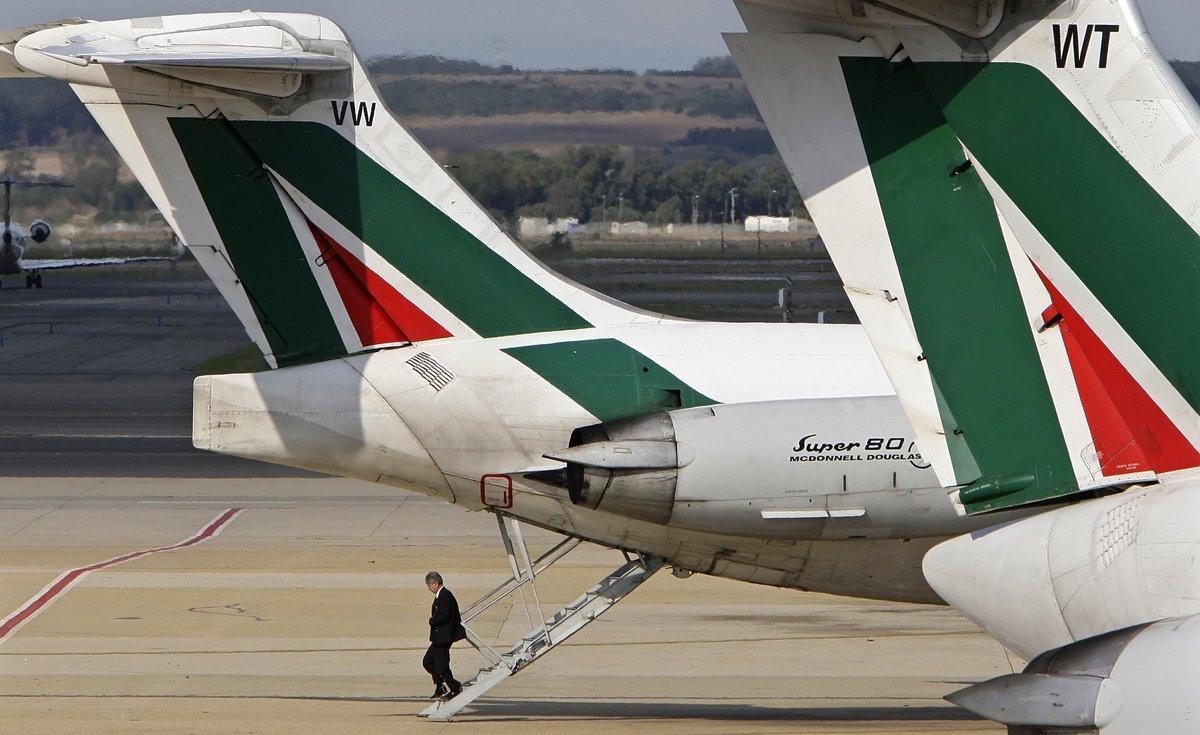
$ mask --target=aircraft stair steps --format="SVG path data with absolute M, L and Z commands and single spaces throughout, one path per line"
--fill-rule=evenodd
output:
M 497 513 L 501 533 L 513 572 L 512 576 L 464 610 L 463 619 L 468 641 L 491 663 L 463 684 L 462 692 L 454 698 L 438 700 L 418 715 L 432 720 L 449 721 L 460 711 L 499 684 L 550 652 L 588 624 L 602 615 L 648 579 L 663 566 L 664 560 L 657 557 L 626 554 L 626 562 L 548 619 L 542 619 L 534 579 L 582 542 L 578 539 L 567 538 L 537 560 L 530 562 L 517 519 Z M 532 631 L 505 652 L 499 652 L 471 630 L 468 624 L 494 605 L 514 593 L 520 594 Z M 526 586 L 533 592 L 534 605 L 530 606 L 525 596 Z M 541 626 L 534 627 L 534 613 L 538 616 Z

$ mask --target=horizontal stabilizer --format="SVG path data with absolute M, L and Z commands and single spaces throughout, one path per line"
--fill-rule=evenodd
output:
M 13 53 L 15 44 L 28 35 L 47 29 L 80 24 L 85 21 L 76 18 L 24 27 L 0 30 L 0 78 L 36 76 L 23 69 L 17 64 Z
M 71 18 L 58 21 L 45 23 L 29 26 L 0 30 L 0 46 L 11 46 L 23 38 L 36 32 L 52 28 L 73 25 L 78 25 L 86 22 L 78 18 Z
M 12 51 L 16 66 L 23 71 L 59 78 L 68 77 L 72 83 L 112 83 L 104 68 L 148 68 L 190 80 L 220 87 L 263 92 L 238 77 L 250 71 L 279 75 L 342 72 L 352 69 L 352 51 L 343 39 L 306 36 L 301 20 L 313 26 L 312 16 L 284 16 L 295 22 L 270 19 L 254 13 L 202 15 L 210 22 L 201 24 L 180 23 L 173 17 L 92 23 L 82 26 L 54 27 L 18 38 Z M 294 79 L 278 88 L 273 96 L 287 97 L 298 90 Z M 63 64 L 77 70 L 65 75 L 55 66 Z M 99 75 L 81 71 L 95 67 Z M 318 20 L 316 34 L 320 35 Z
M 248 49 L 230 53 L 226 48 L 219 52 L 207 52 L 198 50 L 176 51 L 97 51 L 84 44 L 40 48 L 40 52 L 54 58 L 81 66 L 88 64 L 232 69 L 313 73 L 348 70 L 350 62 L 335 56 L 308 52 L 283 52 L 267 49 Z

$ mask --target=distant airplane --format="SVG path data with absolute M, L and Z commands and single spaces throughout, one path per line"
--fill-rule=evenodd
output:
M 41 271 L 85 267 L 110 266 L 139 262 L 173 260 L 173 257 L 165 256 L 52 259 L 27 259 L 23 256 L 27 251 L 29 241 L 40 244 L 48 240 L 52 233 L 50 225 L 42 219 L 36 219 L 25 229 L 13 222 L 11 215 L 12 191 L 13 187 L 45 187 L 66 188 L 72 185 L 61 181 L 17 181 L 7 174 L 0 182 L 4 188 L 4 218 L 0 251 L 0 276 L 25 274 L 25 288 L 42 288 L 43 284 Z

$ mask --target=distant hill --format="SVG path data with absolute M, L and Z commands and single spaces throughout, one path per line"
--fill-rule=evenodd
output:
M 377 57 L 367 62 L 382 96 L 405 124 L 441 158 L 479 149 L 513 151 L 526 149 L 552 155 L 571 145 L 615 144 L 625 150 L 652 152 L 675 162 L 698 159 L 736 161 L 774 151 L 761 145 L 767 134 L 751 98 L 730 57 L 706 57 L 687 70 L 651 70 L 641 74 L 625 69 L 534 70 L 426 55 Z
M 47 146 L 54 145 L 73 137 L 83 137 L 98 141 L 102 139 L 99 128 L 75 95 L 66 84 L 49 79 L 7 79 L 0 82 L 0 149 Z
M 529 149 L 549 154 L 571 144 L 616 144 L 627 150 L 646 149 L 677 159 L 735 159 L 763 153 L 764 130 L 751 98 L 728 56 L 700 59 L 691 70 L 656 70 L 641 74 L 621 69 L 527 70 L 431 55 L 377 57 L 366 62 L 383 98 L 409 128 L 439 155 L 482 148 Z M 98 127 L 66 86 L 50 80 L 13 80 L 0 81 L 0 149 L 102 143 Z M 747 134 L 758 137 L 748 150 Z
M 641 74 L 622 69 L 528 70 L 449 59 L 438 56 L 376 57 L 367 62 L 383 97 L 397 114 L 444 117 L 465 115 L 485 117 L 525 113 L 618 112 L 661 110 L 693 116 L 758 119 L 758 111 L 730 58 L 714 57 L 699 60 L 690 71 L 651 71 Z
M 665 223 L 690 215 L 694 203 L 702 220 L 720 220 L 726 191 L 738 186 L 745 211 L 804 211 L 736 68 L 728 57 L 703 58 L 689 70 L 652 70 L 641 74 L 621 69 L 527 70 L 434 56 L 394 56 L 370 59 L 368 64 L 386 102 L 440 162 L 453 164 L 465 186 L 502 220 L 522 215 L 599 217 L 593 210 L 622 195 L 627 214 Z M 150 208 L 150 202 L 129 175 L 81 104 L 65 85 L 46 80 L 5 80 L 0 85 L 0 167 L 22 175 L 64 176 L 77 182 L 70 190 L 37 189 L 22 193 L 22 205 L 63 218 L 119 219 Z M 1200 62 L 1172 62 L 1191 93 L 1200 98 Z
M 367 66 L 373 73 L 405 75 L 415 74 L 480 75 L 496 75 L 542 73 L 626 76 L 638 76 L 636 71 L 616 67 L 571 69 L 522 69 L 507 65 L 489 65 L 478 61 L 455 59 L 433 54 L 419 55 L 404 54 L 378 56 L 368 59 Z M 712 56 L 699 59 L 690 69 L 676 70 L 648 70 L 645 74 L 653 76 L 741 77 L 730 56 Z
M 430 146 L 447 151 L 463 151 L 477 148 L 530 149 L 548 152 L 572 143 L 614 143 L 628 149 L 645 148 L 684 158 L 733 158 L 761 154 L 769 141 L 749 94 L 729 57 L 702 58 L 689 70 L 651 70 L 641 75 L 625 69 L 527 70 L 431 55 L 376 57 L 367 62 L 388 105 Z M 68 140 L 101 142 L 98 127 L 66 86 L 49 80 L 5 80 L 0 83 L 0 150 L 58 145 Z M 1200 62 L 1173 62 L 1173 66 L 1193 95 L 1200 98 Z
M 635 71 L 617 68 L 565 69 L 543 70 L 524 70 L 508 65 L 491 65 L 471 60 L 452 59 L 439 55 L 405 55 L 376 56 L 367 60 L 368 69 L 374 74 L 397 75 L 431 74 L 450 75 L 475 75 L 479 76 L 542 73 L 637 76 Z M 696 64 L 700 65 L 706 60 L 702 60 Z M 684 75 L 690 72 L 682 71 Z

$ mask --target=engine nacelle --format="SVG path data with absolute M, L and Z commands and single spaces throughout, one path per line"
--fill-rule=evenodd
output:
M 43 220 L 38 219 L 34 221 L 30 226 L 29 231 L 29 236 L 35 243 L 42 243 L 49 239 L 52 232 L 50 225 Z
M 952 539 L 935 547 L 924 557 L 923 568 L 927 581 L 942 598 L 1025 659 L 1078 640 L 1162 619 L 1200 614 L 1200 525 L 1200 486 L 1195 479 L 1175 482 L 1126 492 L 1069 506 Z
M 544 455 L 566 463 L 566 486 L 573 504 L 681 529 L 758 538 L 803 539 L 863 537 L 888 534 L 936 535 L 956 520 L 952 506 L 914 446 L 911 429 L 898 402 L 889 396 L 852 399 L 817 399 L 736 404 L 678 410 L 586 426 L 573 431 L 568 448 Z
M 609 422 L 580 428 L 573 432 L 567 450 L 546 456 L 567 462 L 567 487 L 572 503 L 658 524 L 668 524 L 673 512 L 679 465 L 679 459 L 674 426 L 669 415 L 662 413 Z
M 1189 616 L 1129 628 L 1081 641 L 1037 656 L 1021 674 L 1003 676 L 954 693 L 946 699 L 983 717 L 1008 725 L 1013 735 L 1043 732 L 1112 735 L 1179 735 L 1200 731 L 1200 714 L 1193 705 L 1200 690 L 1200 616 Z

